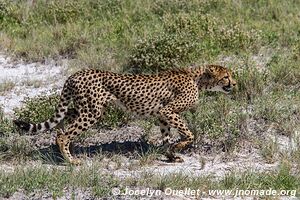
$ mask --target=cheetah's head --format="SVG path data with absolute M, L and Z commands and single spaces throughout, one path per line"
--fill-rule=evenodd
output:
M 233 87 L 235 87 L 236 83 L 236 82 L 232 77 L 230 70 L 222 66 L 214 65 L 208 65 L 205 70 L 204 74 L 204 78 L 203 80 L 205 85 L 205 89 L 209 91 L 220 91 L 227 94 L 228 93 L 232 91 Z

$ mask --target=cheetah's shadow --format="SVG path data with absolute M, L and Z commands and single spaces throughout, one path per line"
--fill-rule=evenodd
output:
M 139 154 L 137 155 L 145 154 L 151 150 L 149 149 L 155 148 L 155 146 L 149 144 L 145 141 L 132 142 L 130 141 L 127 141 L 123 142 L 114 142 L 103 144 L 96 145 L 92 145 L 87 147 L 78 146 L 74 145 L 72 155 L 76 156 L 74 157 L 79 157 L 83 154 L 89 156 L 87 157 L 92 157 L 100 153 L 106 153 L 110 155 L 117 154 L 126 156 L 130 156 L 134 154 Z M 57 145 L 53 144 L 52 145 L 46 148 L 38 149 L 38 153 L 43 161 L 43 162 L 48 163 L 61 165 L 64 163 L 64 159 L 61 154 Z

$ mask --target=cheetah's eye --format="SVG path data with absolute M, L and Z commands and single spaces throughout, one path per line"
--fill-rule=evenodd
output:
M 229 77 L 230 76 L 225 76 L 224 79 L 228 79 Z

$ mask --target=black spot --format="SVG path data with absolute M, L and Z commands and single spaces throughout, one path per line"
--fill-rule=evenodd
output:
M 42 128 L 41 124 L 38 124 L 37 126 L 38 130 L 41 130 Z
M 50 126 L 48 122 L 47 122 L 44 123 L 47 130 L 48 128 L 49 130 Z
M 36 132 L 37 131 L 36 126 L 36 124 L 33 124 L 32 131 L 32 132 Z

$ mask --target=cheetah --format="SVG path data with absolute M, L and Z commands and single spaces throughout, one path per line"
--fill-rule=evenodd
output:
M 13 121 L 20 129 L 28 132 L 35 133 L 51 129 L 63 122 L 64 118 L 72 116 L 72 121 L 65 131 L 58 131 L 56 139 L 60 151 L 66 161 L 72 164 L 80 164 L 80 160 L 72 156 L 69 149 L 70 144 L 74 137 L 86 130 L 97 122 L 109 104 L 113 103 L 130 112 L 143 116 L 154 116 L 158 118 L 164 145 L 170 144 L 170 127 L 177 129 L 180 135 L 179 141 L 172 143 L 166 152 L 166 157 L 172 162 L 183 162 L 183 159 L 175 155 L 176 151 L 187 148 L 193 141 L 194 137 L 181 116 L 180 113 L 196 105 L 198 100 L 198 93 L 203 90 L 212 91 L 218 91 L 228 94 L 234 87 L 237 83 L 232 77 L 231 73 L 226 67 L 215 65 L 206 65 L 190 68 L 164 71 L 160 73 L 150 75 L 138 74 L 121 74 L 105 71 L 90 69 L 79 71 L 69 77 L 66 81 L 63 87 L 59 103 L 54 116 L 43 123 L 32 124 L 19 120 Z M 72 101 L 75 108 L 68 110 L 68 106 Z

